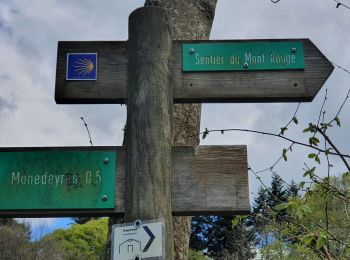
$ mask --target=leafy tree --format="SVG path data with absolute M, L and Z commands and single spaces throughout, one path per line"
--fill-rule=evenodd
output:
M 292 181 L 288 190 L 288 197 L 298 197 L 299 195 L 299 187 L 297 183 L 295 183 L 292 179 Z
M 51 242 L 57 246 L 62 252 L 64 259 L 71 260 L 77 260 L 81 259 L 96 260 L 103 259 L 104 257 L 105 250 L 107 238 L 108 224 L 108 218 L 102 218 L 97 220 L 92 220 L 84 224 L 73 224 L 70 228 L 57 230 L 43 238 L 43 242 Z
M 276 222 L 275 225 L 283 222 L 283 219 L 288 217 L 286 210 L 282 210 L 276 213 L 271 212 L 271 208 L 272 209 L 282 202 L 287 202 L 290 195 L 298 195 L 298 188 L 293 181 L 289 187 L 285 187 L 282 179 L 274 172 L 272 176 L 271 186 L 270 188 L 266 187 L 260 187 L 257 196 L 254 201 L 252 212 L 253 214 L 247 219 L 247 223 L 251 228 L 255 230 L 256 234 L 256 244 L 262 246 L 266 246 L 273 242 L 275 239 L 276 234 L 270 231 L 268 227 L 272 221 Z
M 190 247 L 196 250 L 203 252 L 210 257 L 217 259 L 247 259 L 252 258 L 254 254 L 251 249 L 254 244 L 254 231 L 251 230 L 246 226 L 245 221 L 239 221 L 233 224 L 232 217 L 214 216 L 201 216 L 199 217 L 194 217 L 192 223 L 192 230 L 190 242 Z
M 288 218 L 283 218 L 281 222 L 277 223 L 275 218 L 271 219 L 265 228 L 265 232 L 273 233 L 275 240 L 264 246 L 262 253 L 266 259 L 275 259 L 277 253 L 281 255 L 280 259 L 291 259 L 290 256 L 294 256 L 295 259 L 301 259 L 306 256 L 310 259 L 322 258 L 331 259 L 350 259 L 350 219 L 347 210 L 350 206 L 350 201 L 339 195 L 342 194 L 347 197 L 350 193 L 350 178 L 345 175 L 344 176 L 327 178 L 312 185 L 305 193 L 300 196 L 291 196 L 287 202 L 280 203 L 271 210 L 271 215 L 278 216 L 278 211 L 282 210 L 288 212 Z M 337 192 L 329 190 L 329 186 L 337 190 Z
M 0 232 L 0 259 L 14 260 L 17 259 L 30 259 L 27 254 L 28 250 L 28 245 L 30 238 L 30 229 L 28 225 L 23 223 L 19 223 L 12 219 L 1 219 Z

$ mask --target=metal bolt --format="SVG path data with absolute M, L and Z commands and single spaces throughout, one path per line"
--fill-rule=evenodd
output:
M 134 223 L 134 227 L 137 228 L 141 227 L 142 223 L 142 221 L 140 220 L 136 220 Z
M 105 163 L 103 164 L 108 164 L 109 160 L 108 158 L 104 158 L 103 162 Z
M 297 49 L 294 47 L 291 49 L 292 53 L 296 53 Z
M 244 63 L 243 67 L 246 69 L 249 67 L 248 63 Z
M 108 197 L 107 195 L 103 195 L 102 197 L 102 201 L 107 201 Z
M 195 50 L 194 48 L 190 48 L 189 51 L 190 54 L 192 54 L 196 51 Z

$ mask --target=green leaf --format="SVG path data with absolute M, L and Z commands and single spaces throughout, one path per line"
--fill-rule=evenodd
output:
M 346 180 L 350 181 L 350 172 L 345 172 L 342 176 L 343 181 L 348 181 Z
M 314 239 L 314 235 L 310 234 L 308 234 L 304 236 L 301 238 L 301 241 L 305 243 L 307 245 L 309 245 Z
M 238 224 L 240 223 L 241 219 L 239 216 L 236 216 L 232 221 L 232 227 L 234 227 Z
M 296 124 L 298 124 L 298 119 L 295 117 L 293 117 L 293 122 Z
M 325 154 L 326 156 L 329 155 L 332 148 L 329 148 L 325 150 Z
M 280 134 L 283 135 L 284 135 L 285 131 L 289 130 L 288 129 L 287 127 L 281 127 L 283 128 L 279 128 L 281 129 Z
M 319 156 L 316 156 L 315 159 L 316 162 L 320 164 L 320 160 Z
M 302 220 L 302 219 L 304 215 L 302 211 L 298 209 L 295 214 L 296 214 L 296 216 L 298 220 Z
M 304 129 L 303 132 L 309 132 L 316 133 L 317 131 L 316 125 L 315 125 L 311 123 L 309 123 L 309 127 Z
M 285 149 L 283 149 L 282 156 L 285 161 L 287 161 L 287 150 Z
M 335 117 L 334 119 L 336 122 L 338 127 L 339 126 L 340 128 L 341 124 L 340 119 L 337 117 Z
M 304 215 L 309 214 L 310 214 L 312 210 L 311 209 L 308 205 L 303 204 L 303 205 L 300 206 L 300 210 L 302 211 Z
M 290 234 L 292 231 L 291 232 L 290 228 L 286 228 L 282 230 L 281 233 L 286 236 Z
M 317 155 L 315 153 L 311 153 L 307 156 L 310 158 L 315 158 Z
M 327 237 L 324 235 L 320 235 L 317 239 L 316 244 L 316 248 L 319 249 L 326 245 L 327 241 Z
M 202 139 L 204 140 L 209 134 L 209 131 L 206 127 L 205 130 L 202 135 Z
M 319 139 L 313 136 L 314 137 L 310 137 L 309 140 L 309 144 L 311 145 L 318 146 L 319 140 Z
M 287 203 L 282 203 L 277 205 L 273 208 L 277 211 L 280 211 L 288 208 L 289 204 Z
M 298 186 L 300 189 L 303 189 L 305 185 L 305 182 L 300 182 Z M 304 175 L 304 177 L 305 177 L 305 176 Z
M 305 177 L 309 176 L 311 178 L 314 174 L 314 170 L 315 172 L 316 167 L 313 167 L 313 168 L 306 171 L 303 175 L 303 177 Z

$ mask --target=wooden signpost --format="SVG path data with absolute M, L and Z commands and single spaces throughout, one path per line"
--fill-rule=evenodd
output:
M 171 215 L 220 214 L 249 214 L 248 175 L 246 148 L 242 146 L 221 146 L 171 147 L 172 129 L 172 103 L 239 102 L 290 102 L 311 101 L 320 89 L 333 70 L 333 66 L 309 39 L 202 41 L 173 41 L 171 20 L 166 10 L 156 7 L 146 7 L 135 10 L 129 17 L 129 42 L 58 42 L 55 100 L 59 104 L 90 104 L 101 103 L 106 104 L 123 103 L 128 104 L 126 137 L 127 143 L 126 148 L 96 148 L 104 151 L 110 149 L 116 152 L 115 191 L 115 204 L 111 207 L 102 208 L 91 206 L 93 208 L 59 208 L 55 207 L 30 210 L 30 206 L 23 208 L 0 207 L 0 214 L 10 216 L 41 216 L 122 214 L 125 221 L 163 219 L 165 224 L 165 259 L 172 259 L 172 230 Z M 11 172 L 26 172 L 13 164 L 10 168 L 0 168 L 0 185 L 9 185 L 21 189 L 21 183 L 9 184 Z M 76 176 L 83 176 L 87 170 L 75 165 Z M 51 169 L 46 166 L 36 173 L 26 173 L 40 176 Z M 77 151 L 82 148 L 52 148 L 62 152 L 71 149 Z M 97 192 L 99 201 L 88 205 L 101 205 L 101 199 L 106 199 Z M 94 152 L 95 148 L 85 148 L 84 151 Z M 104 167 L 100 161 L 94 168 Z M 68 185 L 67 181 L 62 183 L 62 190 Z M 102 174 L 102 183 L 109 180 Z M 80 194 L 83 200 L 85 194 Z
M 124 147 L 54 147 L 50 148 L 0 148 L 0 197 L 5 199 L 0 200 L 0 216 L 13 217 L 47 217 L 70 216 L 108 216 L 115 215 L 122 216 L 125 211 L 125 195 L 126 152 Z M 171 175 L 172 211 L 173 215 L 220 214 L 249 214 L 249 200 L 247 166 L 247 146 L 177 146 L 172 149 Z
M 173 41 L 171 73 L 174 103 L 198 102 L 203 103 L 209 102 L 213 103 L 230 102 L 293 102 L 312 101 L 333 70 L 333 66 L 328 60 L 309 39 L 287 39 L 283 40 L 247 40 L 241 41 L 237 40 L 223 41 Z M 58 104 L 69 104 L 126 103 L 127 98 L 128 58 L 127 52 L 128 42 L 59 42 L 58 47 L 55 99 Z M 237 56 L 233 55 L 235 51 L 234 44 L 248 45 L 253 43 L 257 45 L 272 44 L 270 47 L 255 55 L 255 59 L 249 53 L 254 52 L 253 47 L 244 51 L 239 63 L 241 70 L 222 70 L 218 69 L 209 71 L 208 67 L 216 68 L 215 64 L 203 69 L 200 64 L 196 65 L 202 70 L 191 71 L 183 71 L 183 52 L 188 44 L 198 45 L 205 44 L 212 46 L 224 44 L 232 44 L 231 55 L 214 57 L 224 57 L 223 63 L 238 62 Z M 68 52 L 98 52 L 98 75 L 96 81 L 66 81 L 66 71 L 67 57 Z M 303 53 L 304 68 L 292 68 L 285 66 L 277 69 L 261 70 L 263 53 L 265 63 L 272 60 L 270 52 L 274 52 L 274 44 L 286 44 L 290 42 L 299 44 L 295 54 Z M 286 61 L 288 55 L 294 55 L 292 51 L 293 45 L 290 45 L 290 53 L 283 51 L 279 62 Z M 261 60 L 260 68 L 249 69 L 255 60 L 255 64 Z M 215 49 L 211 52 L 207 50 L 204 56 L 210 57 L 210 53 L 215 54 Z M 248 70 L 243 67 L 248 62 Z M 247 54 L 247 62 L 245 58 L 245 51 Z

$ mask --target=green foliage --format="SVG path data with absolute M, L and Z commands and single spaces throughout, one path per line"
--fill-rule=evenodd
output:
M 274 209 L 278 211 L 285 210 L 287 210 L 288 213 L 293 216 L 296 216 L 299 220 L 303 218 L 303 217 L 311 212 L 311 210 L 309 206 L 305 204 L 305 200 L 297 197 L 290 197 L 287 203 L 282 203 L 277 205 Z
M 289 207 L 289 203 L 283 203 L 276 205 L 274 208 L 275 210 L 280 211 L 288 208 Z
M 319 155 L 318 155 L 314 153 L 310 153 L 308 156 L 308 158 L 313 159 L 318 163 L 320 164 L 320 160 Z
M 312 167 L 314 168 L 309 169 L 306 171 L 305 172 L 303 175 L 303 177 L 308 177 L 313 178 L 313 177 L 315 173 L 316 167 Z
M 287 149 L 283 149 L 282 156 L 285 161 L 287 161 Z
M 295 124 L 298 125 L 298 119 L 296 117 L 292 117 L 294 118 L 292 119 Z
M 350 206 L 350 202 L 339 197 L 339 194 L 350 194 L 350 181 L 346 173 L 338 177 L 325 178 L 312 185 L 309 192 L 304 193 L 302 196 L 290 196 L 286 202 L 281 202 L 274 207 L 275 215 L 286 211 L 285 222 L 278 222 L 276 218 L 268 217 L 270 219 L 260 233 L 272 235 L 274 239 L 270 239 L 263 247 L 262 253 L 266 259 L 272 259 L 278 254 L 277 259 L 302 259 L 295 256 L 289 258 L 292 254 L 293 248 L 301 249 L 306 248 L 309 252 L 300 254 L 309 259 L 313 259 L 312 256 L 321 255 L 325 257 L 327 251 L 330 252 L 340 259 L 350 259 L 350 250 L 347 249 L 350 244 L 349 231 L 350 233 L 349 218 L 347 210 Z M 330 185 L 340 192 L 336 196 L 326 188 Z M 305 176 L 313 176 L 315 173 L 315 168 L 308 170 Z
M 107 218 L 103 218 L 98 220 L 92 220 L 84 224 L 73 224 L 70 228 L 57 230 L 44 238 L 44 241 L 50 241 L 54 242 L 57 246 L 65 255 L 65 259 L 70 260 L 86 259 L 90 260 L 94 260 L 103 259 L 105 252 L 108 228 L 108 222 Z
M 286 236 L 282 233 L 289 230 L 282 226 L 285 218 L 288 218 L 288 214 L 287 209 L 289 205 L 288 202 L 288 198 L 292 195 L 296 197 L 298 196 L 298 186 L 294 183 L 289 187 L 285 187 L 282 179 L 277 174 L 273 173 L 272 178 L 271 186 L 269 189 L 261 187 L 258 192 L 258 196 L 255 198 L 253 208 L 253 216 L 247 219 L 249 224 L 256 233 L 255 243 L 263 247 L 267 246 L 278 237 Z M 274 207 L 278 209 L 278 211 L 273 211 Z
M 188 260 L 207 260 L 208 258 L 206 257 L 201 253 L 197 251 L 191 250 L 190 248 L 189 253 L 189 255 Z
M 285 135 L 283 134 L 289 129 L 287 127 L 283 127 L 279 129 L 281 130 L 280 133 L 281 135 Z
M 244 217 L 240 217 L 232 219 L 232 217 L 212 216 L 198 216 L 193 218 L 192 222 L 190 242 L 190 248 L 201 252 L 205 252 L 205 254 L 214 259 L 251 259 L 254 255 L 250 248 L 254 245 L 254 239 L 255 233 L 247 227 L 245 222 Z
M 336 122 L 337 126 L 341 127 L 341 123 L 339 117 L 335 117 L 334 119 Z
M 309 123 L 309 127 L 305 128 L 303 131 L 304 133 L 308 132 L 315 133 L 317 132 L 317 128 L 316 125 L 315 125 L 311 123 Z
M 319 249 L 320 249 L 324 246 L 326 246 L 327 242 L 327 237 L 324 235 L 320 235 L 317 239 L 316 244 L 316 248 Z
M 293 244 L 287 244 L 282 241 L 278 240 L 276 240 L 276 241 L 268 245 L 261 249 L 260 254 L 261 252 L 262 259 L 267 260 L 277 260 L 275 259 L 282 260 L 318 260 L 320 259 L 318 255 L 314 253 L 311 249 L 304 245 L 295 243 Z
M 309 144 L 314 146 L 318 146 L 319 142 L 320 142 L 318 138 L 314 136 L 312 137 L 310 137 L 309 140 Z
M 202 135 L 202 138 L 203 140 L 209 135 L 209 131 L 206 127 L 205 130 Z M 222 133 L 223 133 L 223 132 L 222 131 Z

